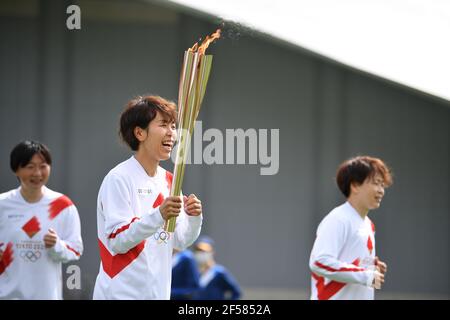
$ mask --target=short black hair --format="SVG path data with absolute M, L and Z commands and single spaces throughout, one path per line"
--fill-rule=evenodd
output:
M 366 179 L 374 177 L 376 173 L 380 174 L 384 181 L 386 187 L 389 187 L 393 182 L 391 170 L 381 159 L 368 156 L 358 156 L 344 161 L 339 167 L 336 176 L 336 181 L 339 188 L 343 195 L 347 198 L 350 196 L 352 183 L 359 185 L 363 184 Z
M 18 169 L 24 167 L 31 161 L 32 157 L 36 154 L 40 154 L 45 160 L 47 164 L 51 165 L 52 161 L 50 152 L 47 146 L 41 143 L 36 141 L 27 140 L 21 142 L 15 146 L 11 152 L 10 157 L 10 166 L 13 172 L 17 172 Z
M 119 133 L 125 143 L 134 151 L 138 150 L 140 142 L 135 136 L 134 131 L 135 127 L 139 127 L 146 130 L 150 122 L 155 118 L 158 111 L 168 120 L 176 123 L 177 112 L 176 111 L 176 104 L 159 96 L 140 96 L 129 101 L 120 117 L 120 129 Z

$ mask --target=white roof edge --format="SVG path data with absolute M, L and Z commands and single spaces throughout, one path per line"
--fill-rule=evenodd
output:
M 206 0 L 168 0 L 156 2 L 172 3 L 208 16 L 214 16 L 241 24 L 281 41 L 317 54 L 336 62 L 375 76 L 413 89 L 448 103 L 450 99 L 450 43 L 447 39 L 450 32 L 450 1 L 442 0 L 311 0 L 276 0 L 229 0 L 222 2 Z

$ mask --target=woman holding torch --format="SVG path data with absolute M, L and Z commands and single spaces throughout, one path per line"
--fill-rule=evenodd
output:
M 168 160 L 176 139 L 176 108 L 174 103 L 157 96 L 146 96 L 130 100 L 120 119 L 120 134 L 122 138 L 135 154 L 111 170 L 104 179 L 99 192 L 97 205 L 98 237 L 101 259 L 101 263 L 94 290 L 94 299 L 170 299 L 172 252 L 174 248 L 181 250 L 191 245 L 197 238 L 201 230 L 202 218 L 202 203 L 195 195 L 185 196 L 169 196 L 172 182 L 172 174 L 159 166 L 160 161 Z M 165 223 L 171 217 L 178 217 L 174 233 L 165 231 Z

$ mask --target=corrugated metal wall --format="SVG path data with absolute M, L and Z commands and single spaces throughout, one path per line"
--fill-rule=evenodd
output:
M 317 225 L 324 215 L 343 200 L 333 182 L 336 167 L 344 159 L 359 154 L 369 154 L 383 158 L 393 167 L 396 183 L 387 193 L 381 208 L 370 214 L 377 226 L 377 252 L 390 265 L 384 291 L 449 296 L 449 260 L 450 104 L 424 96 L 260 37 L 245 35 L 239 39 L 225 39 L 214 44 L 210 50 L 214 57 L 213 69 L 199 120 L 203 120 L 203 132 L 209 128 L 226 129 L 279 129 L 279 173 L 273 176 L 260 176 L 260 165 L 192 165 L 188 167 L 184 191 L 197 193 L 203 200 L 205 211 L 205 231 L 217 240 L 217 259 L 232 271 L 243 286 L 310 290 L 308 260 Z M 79 263 L 82 273 L 82 292 L 66 290 L 67 298 L 90 298 L 99 263 L 96 235 L 96 199 L 99 186 L 105 174 L 131 153 L 120 143 L 117 133 L 119 112 L 130 97 L 145 93 L 156 93 L 176 100 L 179 74 L 183 51 L 200 37 L 213 31 L 216 26 L 196 17 L 142 2 L 122 1 L 79 1 L 82 13 L 82 30 L 69 32 L 65 27 L 67 3 L 60 1 L 4 1 L 0 6 L 0 190 L 5 191 L 17 187 L 17 181 L 9 169 L 9 152 L 16 143 L 25 138 L 39 139 L 50 146 L 54 159 L 50 187 L 68 194 L 77 205 L 82 221 L 85 254 Z

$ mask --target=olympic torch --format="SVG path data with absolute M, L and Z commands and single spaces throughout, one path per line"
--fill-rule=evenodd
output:
M 184 53 L 184 58 L 180 76 L 178 102 L 178 119 L 179 133 L 177 139 L 177 149 L 173 179 L 170 196 L 180 196 L 184 173 L 186 159 L 190 144 L 190 140 L 194 129 L 195 124 L 206 90 L 206 88 L 212 64 L 212 55 L 204 55 L 210 43 L 219 38 L 221 30 L 219 28 L 216 32 L 206 37 L 200 46 L 196 43 Z M 166 232 L 174 232 L 176 222 L 176 218 L 174 217 L 169 219 L 165 225 Z

